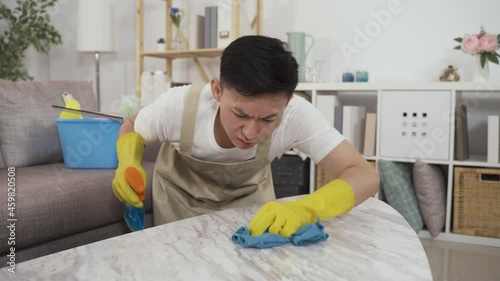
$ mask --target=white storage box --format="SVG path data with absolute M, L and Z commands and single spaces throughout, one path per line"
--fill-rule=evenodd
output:
M 380 122 L 380 157 L 387 157 L 413 159 L 449 160 L 449 150 L 451 122 L 451 91 L 383 91 L 381 95 Z

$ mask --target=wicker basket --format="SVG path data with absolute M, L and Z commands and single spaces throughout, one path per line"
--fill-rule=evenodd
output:
M 320 167 L 316 165 L 316 183 L 315 187 L 316 191 L 317 189 L 322 187 L 328 183 L 332 180 L 333 180 L 333 177 L 329 175 L 326 171 L 320 168 Z M 369 164 L 375 169 L 376 169 L 376 162 L 374 161 L 368 161 Z
M 370 165 L 371 167 L 372 165 L 372 168 L 376 170 L 376 162 L 374 161 L 367 161 Z
M 316 166 L 316 181 L 315 190 L 316 190 L 322 187 L 328 183 L 332 180 L 333 180 L 333 177 L 326 172 L 327 171 L 323 169 L 318 166 Z
M 461 234 L 492 237 L 500 237 L 500 169 L 484 169 L 456 167 L 454 175 L 453 214 L 453 232 Z

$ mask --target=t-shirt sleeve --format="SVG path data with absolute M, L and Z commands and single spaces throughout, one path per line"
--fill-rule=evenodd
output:
M 159 96 L 155 101 L 141 109 L 138 114 L 134 124 L 134 130 L 141 135 L 146 143 L 164 142 L 170 139 L 172 135 L 180 131 L 176 130 L 176 126 L 180 125 L 177 119 L 182 115 L 182 108 L 184 104 L 184 96 L 190 86 L 183 86 L 171 88 Z
M 293 97 L 299 99 L 296 104 L 296 108 L 291 116 L 287 126 L 288 130 L 289 139 L 293 140 L 288 147 L 297 149 L 309 156 L 316 164 L 321 161 L 324 157 L 346 138 L 341 134 L 329 123 L 321 112 L 310 103 L 299 97 Z

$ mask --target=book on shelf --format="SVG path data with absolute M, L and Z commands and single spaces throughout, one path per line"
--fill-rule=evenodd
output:
M 346 139 L 350 142 L 357 151 L 361 153 L 363 150 L 364 128 L 365 124 L 366 107 L 362 106 L 343 106 L 342 123 L 342 133 Z
M 456 160 L 463 161 L 469 159 L 469 141 L 468 134 L 467 113 L 466 106 L 462 104 L 458 104 L 455 108 L 455 147 L 454 152 Z
M 217 37 L 217 48 L 224 48 L 228 46 L 235 38 L 232 31 L 232 24 L 233 20 L 232 16 L 233 8 L 232 4 L 232 0 L 218 0 L 217 3 L 218 10 L 217 15 L 217 27 L 216 31 Z M 253 35 L 254 33 L 248 20 L 242 10 L 242 6 L 240 6 L 239 17 L 239 36 Z
M 496 164 L 500 163 L 500 116 L 488 116 L 487 141 L 487 162 Z
M 317 103 L 316 107 L 323 115 L 330 124 L 332 127 L 334 124 L 334 108 L 336 104 L 336 101 L 334 96 L 328 95 L 318 95 L 316 104 Z
M 188 39 L 189 49 L 192 50 L 204 48 L 205 17 L 197 14 L 190 14 L 189 19 L 189 26 Z
M 218 7 L 216 6 L 207 6 L 209 7 L 205 7 L 205 11 L 204 32 L 204 47 L 207 48 L 216 48 L 217 46 L 217 23 L 218 17 L 217 13 Z
M 338 132 L 342 134 L 343 111 L 343 107 L 339 105 L 334 107 L 334 126 L 337 130 Z
M 375 156 L 376 138 L 377 118 L 377 114 L 375 113 L 366 113 L 365 129 L 364 138 L 364 142 L 363 155 L 368 156 Z

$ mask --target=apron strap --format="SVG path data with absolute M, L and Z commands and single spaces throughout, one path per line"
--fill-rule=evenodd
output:
M 255 159 L 267 159 L 269 154 L 271 144 L 272 134 L 269 137 L 262 142 L 258 144 L 256 152 L 256 156 Z
M 200 95 L 203 89 L 206 84 L 202 83 L 193 83 L 190 88 L 185 98 L 184 105 L 182 120 L 180 142 L 180 152 L 191 157 L 192 153 L 192 148 L 198 107 Z

